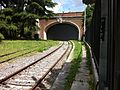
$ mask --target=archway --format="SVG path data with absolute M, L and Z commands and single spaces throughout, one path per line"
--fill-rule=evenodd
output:
M 75 25 L 66 23 L 57 23 L 57 24 L 50 26 L 46 31 L 47 39 L 52 40 L 78 40 L 79 38 L 79 30 L 78 29 Z

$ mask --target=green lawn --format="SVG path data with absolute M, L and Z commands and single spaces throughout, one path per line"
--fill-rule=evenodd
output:
M 1 55 L 0 59 L 0 63 L 2 61 L 8 60 L 8 59 L 23 55 L 27 53 L 36 52 L 42 52 L 42 51 L 47 49 L 54 45 L 56 45 L 59 43 L 56 41 L 47 40 L 49 41 L 43 41 L 29 40 L 3 40 L 1 44 L 0 42 L 0 57 Z M 14 54 L 7 55 L 5 54 L 10 54 L 8 53 L 12 53 Z M 7 56 L 1 57 L 4 55 L 5 55 Z

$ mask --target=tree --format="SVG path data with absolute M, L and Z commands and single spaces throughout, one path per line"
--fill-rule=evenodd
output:
M 17 29 L 17 25 L 16 27 L 15 22 L 14 24 L 12 20 L 13 16 L 14 13 L 12 8 L 4 8 L 6 9 L 2 9 L 0 12 L 0 32 L 4 35 L 6 39 L 13 39 L 11 38 L 16 37 L 14 36 Z
M 30 0 L 32 1 L 27 3 L 26 11 L 30 13 L 36 14 L 42 17 L 48 17 L 48 18 L 56 14 L 52 13 L 54 12 L 47 9 L 48 8 L 52 8 L 56 5 L 58 4 L 56 3 L 54 3 L 50 0 Z
M 83 0 L 81 1 L 87 5 L 95 3 L 95 0 Z
M 86 12 L 86 27 L 89 27 L 91 23 L 93 14 L 95 4 L 91 4 L 93 5 L 87 5 Z
M 36 26 L 35 22 L 36 24 L 36 19 L 41 17 L 38 16 L 38 15 L 25 12 L 20 12 L 22 13 L 17 13 L 13 16 L 14 18 L 14 22 L 17 23 L 19 30 L 18 29 L 20 36 L 20 37 L 24 37 L 25 36 L 24 33 L 24 28 L 27 27 L 28 27 L 29 31 L 34 31 L 36 30 L 31 28 L 37 27 Z
M 30 30 L 29 31 L 27 30 L 29 32 L 35 31 L 35 30 L 37 27 L 35 23 L 36 23 L 36 19 L 43 18 L 48 18 L 54 15 L 53 11 L 48 10 L 47 7 L 52 8 L 57 4 L 55 3 L 53 3 L 52 0 L 1 0 L 0 3 L 4 8 L 5 9 L 0 10 L 0 21 L 1 19 L 0 26 L 0 31 L 5 37 L 6 38 L 11 38 L 15 36 L 13 35 L 17 36 L 24 37 L 26 36 L 24 30 L 25 32 L 26 28 Z

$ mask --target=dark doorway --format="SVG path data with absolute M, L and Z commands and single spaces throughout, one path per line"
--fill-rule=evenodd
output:
M 47 35 L 47 39 L 52 40 L 78 40 L 79 36 L 79 33 L 77 27 L 74 26 L 74 25 L 63 23 L 59 24 L 57 24 L 52 26 L 49 28 L 48 29 L 46 33 Z

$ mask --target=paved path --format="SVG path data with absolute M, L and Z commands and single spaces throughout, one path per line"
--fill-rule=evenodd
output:
M 88 82 L 89 76 L 89 71 L 86 64 L 86 50 L 84 46 L 82 46 L 82 61 L 81 61 L 79 70 L 77 74 L 76 75 L 75 80 L 74 80 L 72 85 L 71 90 L 89 90 L 89 86 Z

